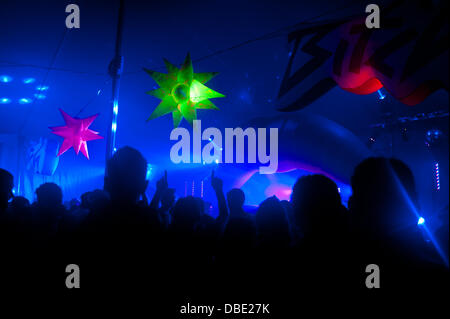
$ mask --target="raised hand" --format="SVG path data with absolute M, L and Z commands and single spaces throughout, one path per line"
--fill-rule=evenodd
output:
M 162 194 L 167 190 L 168 186 L 167 175 L 167 171 L 165 170 L 164 176 L 160 179 L 157 182 L 156 188 L 158 193 Z
M 226 201 L 223 190 L 223 181 L 219 178 L 215 177 L 214 172 L 215 171 L 212 171 L 211 178 L 211 185 L 215 191 L 218 202 L 219 210 L 219 215 L 217 219 L 216 220 L 217 225 L 218 225 L 221 232 L 223 232 L 228 219 L 228 209 L 226 203 Z
M 158 209 L 161 198 L 168 188 L 167 173 L 167 171 L 165 171 L 164 176 L 156 182 L 156 191 L 154 195 L 150 204 L 150 208 L 151 207 L 155 209 Z
M 161 200 L 161 204 L 163 208 L 168 209 L 173 206 L 173 205 L 175 201 L 175 189 L 171 188 L 167 188 L 162 195 Z

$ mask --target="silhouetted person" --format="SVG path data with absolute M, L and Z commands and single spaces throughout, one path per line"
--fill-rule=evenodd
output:
M 348 215 L 346 209 L 342 206 L 340 196 L 337 185 L 330 179 L 322 175 L 308 175 L 298 179 L 293 188 L 293 192 L 291 196 L 293 215 L 293 220 L 303 237 L 326 241 L 335 240 L 337 236 L 346 232 Z
M 11 212 L 14 217 L 17 223 L 21 225 L 30 223 L 31 221 L 31 206 L 29 201 L 25 197 L 19 196 L 15 196 L 11 202 Z
M 243 208 L 245 201 L 245 196 L 244 192 L 240 189 L 236 188 L 232 188 L 227 194 L 227 201 L 230 215 L 230 219 L 235 218 L 252 218 L 249 214 L 245 212 Z
M 201 212 L 202 208 L 200 203 L 195 197 L 191 196 L 186 196 L 188 197 L 181 198 L 176 202 L 173 209 L 172 218 L 171 228 L 173 231 L 186 233 L 190 234 L 194 232 L 199 221 L 201 217 Z
M 112 285 L 120 286 L 124 288 L 137 283 L 137 279 L 140 274 L 146 274 L 140 278 L 143 283 L 148 279 L 145 275 L 152 275 L 151 271 L 147 269 L 150 265 L 155 266 L 160 258 L 156 258 L 160 232 L 160 225 L 156 210 L 151 208 L 146 205 L 145 193 L 148 183 L 146 179 L 147 171 L 147 162 L 140 152 L 130 147 L 125 147 L 118 150 L 107 163 L 104 184 L 104 189 L 109 195 L 109 199 L 106 203 L 107 197 L 99 192 L 96 200 L 89 204 L 89 200 L 85 198 L 85 204 L 90 206 L 90 212 L 82 226 L 83 241 L 85 249 L 80 251 L 84 259 L 102 276 L 87 279 L 91 284 L 108 286 Z M 127 280 L 117 282 L 111 279 L 116 272 L 126 272 L 129 276 Z M 108 270 L 100 269 L 101 265 L 108 263 Z M 151 258 L 156 259 L 150 263 Z
M 53 235 L 57 232 L 59 223 L 66 211 L 63 205 L 63 196 L 61 188 L 57 185 L 53 183 L 43 183 L 36 191 L 37 200 L 33 205 L 33 221 L 35 228 L 37 228 L 39 234 L 45 237 Z
M 254 284 L 260 288 L 270 286 L 276 289 L 280 289 L 286 281 L 287 272 L 286 271 L 288 252 L 290 245 L 289 227 L 286 213 L 280 201 L 274 196 L 263 201 L 260 205 L 255 216 L 257 248 L 252 268 L 258 279 Z M 266 275 L 270 272 L 270 276 Z
M 0 220 L 5 217 L 8 206 L 8 202 L 13 196 L 12 190 L 14 186 L 13 181 L 13 175 L 7 171 L 3 169 L 0 168 Z
M 267 199 L 260 204 L 255 217 L 258 243 L 261 246 L 267 248 L 288 248 L 290 240 L 289 235 L 289 227 L 286 213 L 280 201 L 274 196 Z
M 358 228 L 361 235 L 370 240 L 393 240 L 397 245 L 402 244 L 404 248 L 409 250 L 411 238 L 408 237 L 417 233 L 417 223 L 418 201 L 412 173 L 408 167 L 401 161 L 383 158 L 369 158 L 357 166 L 351 179 L 351 184 L 353 193 L 349 201 L 349 208 L 356 227 Z
M 9 208 L 9 202 L 13 196 L 12 190 L 14 185 L 13 184 L 13 175 L 7 171 L 0 168 L 0 241 L 3 243 L 10 242 L 11 238 L 10 237 L 13 231 L 12 227 L 14 222 L 13 218 L 13 214 Z M 8 245 L 5 246 L 8 248 Z
M 104 190 L 96 190 L 82 194 L 81 199 L 81 203 L 80 208 L 87 211 L 94 216 L 99 214 L 105 210 L 110 201 L 109 196 Z
M 296 279 L 302 280 L 302 285 L 310 285 L 309 288 L 320 287 L 328 282 L 331 286 L 341 285 L 347 281 L 345 273 L 349 265 L 347 258 L 349 254 L 346 239 L 348 235 L 347 223 L 348 213 L 342 205 L 337 185 L 330 179 L 325 176 L 316 174 L 300 177 L 294 185 L 291 197 L 292 209 L 292 218 L 301 236 L 295 244 L 293 259 L 299 275 Z M 329 271 L 332 262 L 333 272 Z M 293 269 L 294 274 L 298 274 Z
M 106 171 L 104 188 L 110 195 L 111 202 L 115 205 L 124 206 L 131 205 L 135 205 L 138 201 L 141 195 L 143 195 L 148 185 L 148 181 L 146 180 L 147 168 L 147 162 L 140 152 L 130 147 L 125 147 L 118 150 L 108 162 Z
M 219 255 L 218 259 L 220 266 L 238 273 L 245 274 L 245 269 L 251 267 L 250 262 L 254 256 L 253 251 L 256 245 L 256 228 L 254 220 L 249 214 L 245 212 L 243 208 L 245 200 L 245 193 L 240 189 L 234 188 L 227 192 L 227 200 L 230 216 L 221 241 Z
M 23 210 L 22 204 L 24 204 L 22 200 L 14 198 L 13 193 L 13 175 L 7 171 L 0 168 L 0 237 L 2 260 L 0 263 L 0 279 L 3 289 L 8 291 L 24 288 L 26 284 L 30 284 L 30 276 L 27 276 L 27 267 L 31 267 L 35 270 L 33 263 L 34 257 L 30 255 L 34 250 L 31 244 L 29 230 L 21 220 Z M 11 198 L 13 200 L 10 205 Z
M 396 159 L 376 158 L 369 158 L 357 166 L 351 179 L 353 194 L 349 201 L 349 207 L 354 223 L 356 237 L 354 241 L 355 249 L 362 264 L 373 263 L 390 270 L 385 273 L 385 286 L 413 286 L 417 287 L 423 284 L 429 285 L 434 282 L 431 276 L 436 273 L 433 269 L 438 266 L 431 263 L 433 251 L 431 246 L 426 244 L 417 223 L 419 209 L 413 174 L 409 168 L 402 162 Z

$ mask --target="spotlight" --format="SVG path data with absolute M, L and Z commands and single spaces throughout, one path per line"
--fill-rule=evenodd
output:
M 7 75 L 0 75 L 0 82 L 7 83 L 12 81 L 12 77 L 11 77 Z
M 217 164 L 219 164 L 219 159 L 216 159 L 215 162 Z
M 374 136 L 370 136 L 367 141 L 367 144 L 368 148 L 372 148 L 373 146 L 376 142 L 376 138 Z
M 35 78 L 25 78 L 24 80 L 23 78 L 23 83 L 26 84 L 30 84 L 35 82 L 36 81 Z
M 3 97 L 5 98 L 0 98 L 0 104 L 8 104 L 12 101 L 8 98 Z
M 47 86 L 38 86 L 37 85 L 36 90 L 41 91 L 46 91 L 50 88 Z
M 22 98 L 19 100 L 19 104 L 28 104 L 32 102 L 33 101 L 29 98 Z
M 45 99 L 46 97 L 46 95 L 42 94 L 34 94 L 34 96 L 38 99 Z
M 148 181 L 148 179 L 149 181 L 152 173 L 152 166 L 151 164 L 147 164 L 146 180 Z
M 381 100 L 385 99 L 386 95 L 383 94 L 381 90 L 381 89 L 377 91 L 379 96 L 380 101 Z
M 419 217 L 417 224 L 419 225 L 423 225 L 425 223 L 425 219 L 423 217 Z
M 427 142 L 431 145 L 439 141 L 443 134 L 441 130 L 437 129 L 431 129 L 426 132 L 426 137 L 425 135 L 426 142 Z

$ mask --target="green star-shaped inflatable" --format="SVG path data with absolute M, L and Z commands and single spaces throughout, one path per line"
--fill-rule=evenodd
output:
M 219 109 L 208 99 L 223 97 L 225 96 L 203 85 L 219 73 L 215 72 L 199 73 L 193 73 L 192 62 L 189 53 L 187 56 L 181 68 L 179 69 L 164 58 L 165 64 L 168 70 L 168 74 L 157 72 L 143 68 L 156 82 L 161 87 L 157 89 L 145 93 L 156 97 L 162 100 L 149 118 L 149 120 L 171 113 L 173 114 L 174 127 L 178 127 L 183 117 L 192 125 L 194 120 L 197 119 L 196 109 Z

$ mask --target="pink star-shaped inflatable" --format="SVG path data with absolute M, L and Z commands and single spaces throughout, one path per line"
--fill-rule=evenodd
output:
M 59 156 L 66 152 L 69 148 L 73 147 L 78 156 L 80 150 L 85 155 L 88 160 L 89 156 L 87 146 L 87 141 L 102 139 L 104 138 L 98 134 L 99 133 L 89 129 L 89 127 L 98 116 L 98 114 L 84 119 L 73 118 L 66 113 L 61 109 L 59 109 L 66 123 L 66 126 L 56 127 L 50 127 L 52 133 L 65 138 L 60 148 L 57 156 Z

